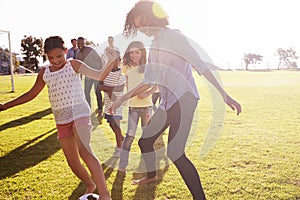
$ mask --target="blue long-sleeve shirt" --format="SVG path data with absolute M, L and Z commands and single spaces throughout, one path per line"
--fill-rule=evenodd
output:
M 192 73 L 192 67 L 198 72 L 199 76 L 208 69 L 207 64 L 200 58 L 199 54 L 191 45 L 184 35 L 182 35 L 179 31 L 166 28 L 162 28 L 155 37 L 149 52 L 148 64 L 146 68 L 143 82 L 147 84 L 158 84 L 159 90 L 161 94 L 161 101 L 160 108 L 168 110 L 184 93 L 190 92 L 198 99 L 200 98 Z

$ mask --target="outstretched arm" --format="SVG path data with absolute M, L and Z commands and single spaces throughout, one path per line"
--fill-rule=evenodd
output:
M 83 62 L 75 59 L 70 61 L 72 66 L 75 71 L 75 72 L 80 73 L 92 79 L 97 80 L 104 80 L 107 75 L 108 75 L 111 70 L 114 64 L 110 63 L 103 68 L 99 70 L 96 70 L 88 66 Z
M 41 92 L 45 85 L 45 83 L 42 78 L 45 70 L 45 68 L 43 68 L 39 73 L 35 82 L 31 89 L 27 92 L 18 97 L 17 98 L 3 104 L 0 104 L 0 111 L 2 111 L 18 105 L 20 105 L 30 101 L 33 99 Z
M 223 98 L 225 103 L 233 110 L 236 110 L 238 116 L 242 111 L 241 105 L 227 94 L 223 88 L 216 79 L 214 75 L 212 74 L 210 70 L 206 70 L 202 75 L 213 85 L 214 85 L 219 92 Z
M 157 90 L 158 86 L 157 85 L 153 85 L 155 86 L 151 86 L 153 87 L 137 95 L 138 98 L 143 99 L 151 95 Z
M 188 61 L 194 68 L 198 73 L 198 74 L 202 74 L 207 80 L 213 84 L 223 97 L 224 101 L 232 110 L 236 110 L 237 111 L 237 115 L 242 112 L 241 107 L 241 105 L 233 99 L 227 94 L 219 83 L 209 69 L 209 68 L 206 63 L 201 59 L 199 54 L 189 43 L 193 41 L 186 40 L 188 39 L 183 35 L 179 33 L 177 35 L 176 33 L 171 35 L 172 38 L 167 38 L 171 36 L 167 35 L 166 36 L 166 41 L 168 41 L 168 45 L 173 45 L 171 46 L 173 47 L 169 49 L 175 48 L 175 52 L 182 57 Z M 206 55 L 200 47 L 201 51 L 199 50 L 197 51 L 201 52 L 202 50 L 202 55 Z M 176 43 L 170 43 L 169 41 L 176 41 Z
M 112 93 L 115 92 L 119 92 L 123 91 L 124 87 L 124 84 L 117 86 L 107 86 L 103 84 L 99 84 L 98 87 L 99 90 L 106 92 L 111 100 L 114 101 L 116 99 L 114 94 Z

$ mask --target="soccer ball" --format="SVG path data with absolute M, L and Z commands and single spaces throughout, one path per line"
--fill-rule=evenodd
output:
M 78 200 L 98 200 L 99 196 L 98 194 L 91 193 L 87 193 L 89 194 L 86 194 L 80 197 Z

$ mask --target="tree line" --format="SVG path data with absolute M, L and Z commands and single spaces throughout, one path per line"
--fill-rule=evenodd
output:
M 297 57 L 296 52 L 293 48 L 284 49 L 282 48 L 278 48 L 277 51 L 277 55 L 279 58 L 277 69 L 279 70 L 284 68 L 285 69 L 295 69 L 298 67 L 297 64 L 296 60 L 298 59 L 298 55 Z M 244 60 L 246 68 L 246 70 L 248 70 L 249 64 L 256 64 L 262 61 L 263 60 L 263 56 L 259 54 L 251 53 L 245 53 L 244 56 L 243 60 Z
M 21 49 L 22 53 L 24 56 L 23 66 L 29 69 L 35 71 L 38 66 L 38 58 L 41 57 L 43 58 L 43 62 L 45 62 L 47 58 L 46 57 L 43 52 L 43 39 L 24 35 L 24 37 L 21 41 Z M 278 48 L 277 50 L 278 62 L 278 70 L 285 68 L 286 69 L 294 69 L 298 68 L 296 60 L 298 59 L 298 55 L 297 57 L 296 52 L 293 48 L 284 49 L 282 48 Z M 255 64 L 259 63 L 263 60 L 263 56 L 259 54 L 253 53 L 245 53 L 244 56 L 243 61 L 245 62 L 246 70 L 249 70 L 249 64 Z M 87 41 L 87 44 L 90 45 L 95 46 L 95 43 L 92 41 Z

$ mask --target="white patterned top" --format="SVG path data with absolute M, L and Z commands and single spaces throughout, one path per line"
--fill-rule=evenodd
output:
M 54 117 L 57 124 L 65 124 L 70 122 L 81 117 L 90 116 L 91 111 L 89 106 L 86 101 L 82 86 L 82 82 L 79 74 L 76 73 L 70 63 L 71 62 L 67 62 L 63 68 L 57 71 L 53 72 L 49 70 L 50 65 L 46 66 L 45 72 L 44 73 L 43 78 L 48 88 L 49 99 Z

